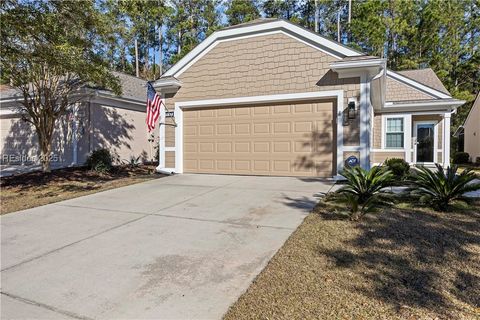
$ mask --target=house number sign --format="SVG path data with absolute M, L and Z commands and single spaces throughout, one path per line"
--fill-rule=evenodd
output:
M 173 118 L 174 116 L 174 111 L 169 111 L 165 113 L 165 116 L 168 118 Z

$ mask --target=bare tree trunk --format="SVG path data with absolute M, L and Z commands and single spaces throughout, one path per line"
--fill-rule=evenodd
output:
M 136 76 L 139 77 L 139 68 L 138 51 L 138 43 L 136 37 L 134 42 L 135 48 L 135 56 L 136 72 Z
M 319 13 L 318 0 L 315 0 L 314 11 L 314 29 L 317 34 L 319 31 Z
M 341 37 L 340 20 L 340 10 L 337 15 L 337 42 L 341 42 Z
M 163 59 L 162 42 L 162 27 L 160 24 L 158 28 L 159 44 L 159 77 L 162 75 L 163 71 Z

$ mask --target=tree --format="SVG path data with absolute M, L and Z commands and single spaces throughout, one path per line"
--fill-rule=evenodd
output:
M 50 159 L 52 151 L 52 138 L 57 120 L 68 112 L 81 98 L 81 89 L 88 85 L 93 85 L 111 89 L 118 94 L 122 91 L 118 81 L 109 71 L 107 63 L 103 60 L 98 52 L 98 45 L 105 42 L 103 38 L 108 29 L 96 8 L 93 0 L 77 2 L 73 1 L 56 1 L 22 2 L 11 1 L 3 1 L 0 14 L 1 39 L 0 59 L 3 79 L 9 79 L 11 84 L 21 92 L 23 99 L 19 109 L 23 114 L 23 119 L 34 126 L 40 147 L 40 159 L 44 173 L 50 171 Z
M 230 25 L 235 25 L 253 20 L 259 18 L 260 14 L 258 8 L 256 4 L 253 0 L 232 0 L 228 5 L 225 13 L 227 17 L 228 23 Z

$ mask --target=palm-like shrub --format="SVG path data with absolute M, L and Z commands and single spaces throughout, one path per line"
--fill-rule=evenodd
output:
M 422 201 L 430 203 L 437 209 L 442 210 L 446 210 L 451 202 L 457 199 L 461 199 L 466 192 L 475 191 L 480 189 L 480 183 L 473 183 L 473 180 L 476 179 L 476 175 L 470 170 L 465 170 L 459 174 L 457 174 L 458 166 L 454 165 L 444 170 L 442 166 L 438 164 L 436 164 L 437 169 L 433 170 L 423 167 L 419 167 L 415 169 L 415 173 L 410 178 L 412 185 L 410 190 L 413 195 L 418 195 Z
M 379 201 L 379 200 L 384 199 L 385 193 L 382 192 L 382 189 L 391 185 L 395 177 L 389 169 L 382 167 L 374 167 L 369 170 L 362 169 L 362 167 L 355 167 L 344 170 L 341 174 L 347 179 L 346 185 L 335 192 L 340 197 L 334 197 L 337 201 L 345 203 L 348 205 L 353 219 L 357 219 L 362 215 L 372 210 Z

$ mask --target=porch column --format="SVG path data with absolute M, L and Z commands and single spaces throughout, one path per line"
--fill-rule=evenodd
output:
M 442 146 L 443 152 L 443 166 L 447 168 L 450 164 L 450 131 L 451 113 L 445 113 L 444 115 L 443 128 L 443 142 Z
M 159 163 L 157 168 L 155 169 L 158 171 L 164 168 L 165 168 L 165 108 L 161 107 L 160 109 L 159 130 Z M 164 105 L 165 105 L 165 99 L 164 94 L 161 94 L 161 99 Z
M 412 132 L 413 134 L 412 127 L 412 114 L 408 114 L 404 116 L 404 141 L 405 161 L 408 163 L 412 163 Z

